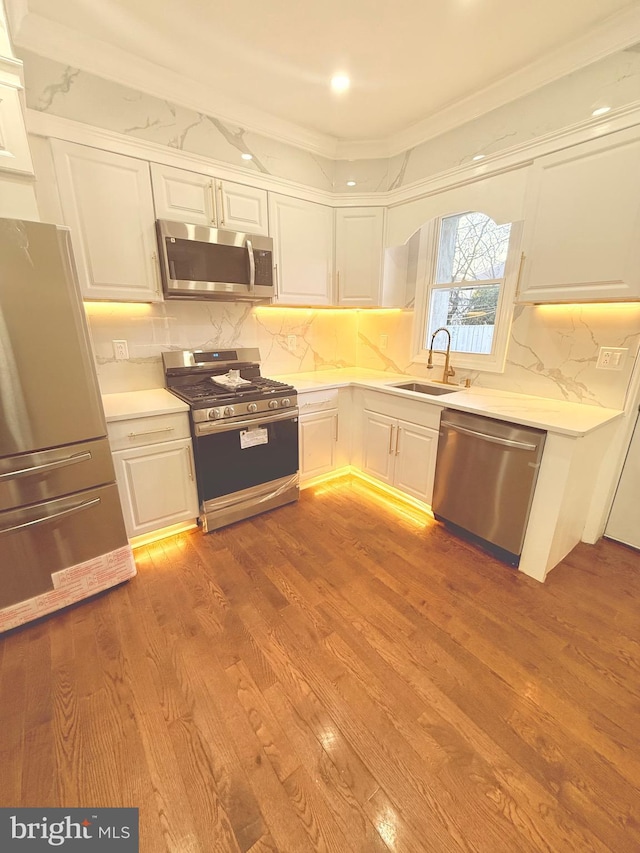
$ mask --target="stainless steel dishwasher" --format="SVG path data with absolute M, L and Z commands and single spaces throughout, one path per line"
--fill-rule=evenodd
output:
M 536 481 L 546 435 L 546 431 L 445 408 L 442 414 L 438 447 L 432 508 L 436 519 L 445 522 L 461 532 L 466 533 L 501 559 L 516 567 L 519 563 Z

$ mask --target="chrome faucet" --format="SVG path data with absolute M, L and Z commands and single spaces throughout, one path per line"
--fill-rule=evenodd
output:
M 449 331 L 446 327 L 440 327 L 434 331 L 431 337 L 428 359 L 427 364 L 427 369 L 431 369 L 434 367 L 433 362 L 433 352 L 439 353 L 445 355 L 445 361 L 442 382 L 444 384 L 449 384 L 449 377 L 455 376 L 455 371 L 450 363 L 451 335 Z M 446 350 L 434 350 L 433 347 L 434 339 L 439 332 L 445 332 L 448 337 L 448 341 Z

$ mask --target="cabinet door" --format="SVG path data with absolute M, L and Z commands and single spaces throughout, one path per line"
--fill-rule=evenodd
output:
M 640 134 L 637 128 L 619 132 L 540 159 L 532 167 L 527 194 L 523 238 L 523 253 L 518 301 L 551 302 L 638 298 L 640 294 Z
M 259 235 L 269 235 L 267 191 L 243 185 L 225 181 L 219 181 L 219 208 L 218 212 L 219 220 L 219 227 Z
M 305 480 L 331 472 L 335 469 L 336 446 L 338 425 L 338 414 L 336 410 L 300 416 L 300 479 Z
M 438 431 L 415 425 L 407 422 L 399 421 L 397 439 L 395 446 L 395 470 L 394 485 L 399 489 L 429 504 L 432 499 L 437 445 L 439 435 Z
M 130 538 L 174 524 L 196 518 L 198 514 L 198 500 L 195 480 L 191 439 L 162 443 L 115 452 L 113 456 L 117 482 L 123 509 L 127 533 Z
M 277 301 L 284 304 L 321 305 L 332 304 L 333 234 L 333 212 L 331 208 L 319 204 L 269 193 L 269 219 L 275 244 Z
M 364 410 L 362 465 L 363 469 L 367 474 L 389 484 L 393 483 L 395 457 L 395 448 L 397 421 L 387 416 Z
M 185 170 L 152 163 L 151 172 L 156 214 L 157 218 L 211 226 L 216 226 L 216 215 L 214 179 L 208 176 Z
M 154 222 L 154 213 L 148 162 L 76 144 L 52 140 L 52 148 L 64 220 L 70 228 L 82 294 L 85 299 L 107 299 L 129 301 L 161 301 Z
M 381 305 L 381 290 L 383 243 L 383 208 L 348 208 L 336 210 L 336 276 L 337 300 L 339 305 L 366 306 Z

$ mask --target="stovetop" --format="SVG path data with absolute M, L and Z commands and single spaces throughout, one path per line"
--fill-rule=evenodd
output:
M 192 421 L 197 424 L 207 421 L 226 421 L 233 418 L 263 417 L 267 414 L 275 415 L 277 409 L 297 409 L 297 391 L 291 385 L 261 376 L 258 348 L 239 348 L 235 350 L 203 351 L 174 351 L 162 353 L 167 389 L 190 405 Z M 214 382 L 228 375 L 233 369 L 235 379 L 239 378 L 244 381 L 237 387 L 224 387 Z
M 295 394 L 295 389 L 291 385 L 260 376 L 250 378 L 250 384 L 232 390 L 216 386 L 210 378 L 191 383 L 186 383 L 178 385 L 168 385 L 168 389 L 186 402 L 190 404 L 192 408 L 201 408 L 231 403 L 256 401 L 279 395 Z

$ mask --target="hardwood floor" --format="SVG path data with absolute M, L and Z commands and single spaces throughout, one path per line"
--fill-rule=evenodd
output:
M 142 853 L 303 853 L 307 851 L 440 853 L 627 852 L 640 850 L 640 554 L 611 542 L 579 547 L 540 585 L 454 537 L 420 512 L 390 504 L 358 481 L 341 480 L 304 492 L 299 502 L 210 534 L 188 533 L 135 551 L 140 574 L 128 584 L 0 638 L 0 806 L 139 806 Z

